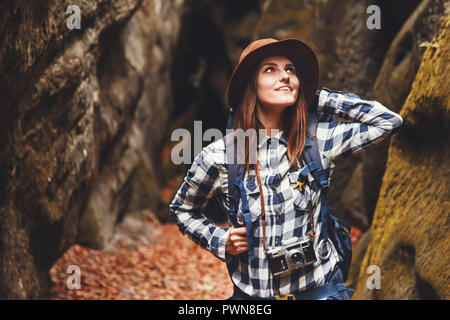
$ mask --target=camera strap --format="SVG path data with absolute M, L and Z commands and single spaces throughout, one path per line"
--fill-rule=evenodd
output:
M 264 198 L 261 181 L 259 171 L 259 161 L 257 161 L 255 168 L 258 186 L 259 188 L 261 207 L 261 216 L 262 220 L 263 236 L 263 245 L 264 251 L 266 254 L 266 232 L 265 234 L 266 228 L 265 213 Z
M 311 197 L 312 190 L 309 184 L 308 180 L 307 179 L 305 183 L 306 183 L 310 189 L 310 201 L 308 202 L 309 218 L 310 222 L 311 230 L 308 234 L 313 239 L 316 234 L 314 226 L 313 218 L 312 201 L 312 195 Z
M 258 161 L 255 167 L 256 176 L 259 189 L 261 208 L 261 214 L 263 233 L 263 244 L 264 252 L 266 252 L 266 229 L 265 212 L 264 197 L 262 185 L 259 172 L 259 161 Z M 312 209 L 312 205 L 311 192 L 310 193 L 310 200 L 308 204 L 309 214 L 309 218 L 310 222 L 311 230 L 308 234 L 312 239 L 316 234 L 314 226 Z M 310 187 L 308 181 L 305 181 L 309 188 Z
M 259 189 L 261 208 L 261 214 L 263 233 L 263 244 L 264 252 L 266 252 L 266 229 L 265 212 L 264 197 L 262 185 L 260 177 L 259 168 L 259 162 L 258 160 L 256 166 L 255 164 L 255 169 L 257 181 Z M 311 230 L 308 234 L 312 239 L 316 234 L 314 226 L 312 204 L 311 190 L 310 195 L 310 201 L 308 202 L 309 216 Z M 311 189 L 309 182 L 307 178 L 305 181 L 306 185 Z

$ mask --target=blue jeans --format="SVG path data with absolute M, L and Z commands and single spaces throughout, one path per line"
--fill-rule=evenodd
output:
M 346 288 L 348 289 L 344 291 L 340 291 L 337 295 L 327 297 L 326 301 L 327 300 L 349 300 L 350 298 L 353 294 L 353 290 Z M 343 276 L 341 268 L 337 268 L 332 275 L 328 283 L 343 283 Z
M 232 296 L 227 300 L 261 300 L 261 297 L 253 297 L 248 295 L 235 286 L 234 287 L 234 292 Z M 325 300 L 349 300 L 354 291 L 348 288 L 345 290 L 339 291 L 338 293 L 332 296 L 328 296 Z M 327 283 L 343 283 L 343 277 L 341 269 L 337 268 L 331 276 L 331 277 Z

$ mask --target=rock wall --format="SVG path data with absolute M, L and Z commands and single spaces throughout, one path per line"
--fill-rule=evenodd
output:
M 399 111 L 411 89 L 411 85 L 419 67 L 426 43 L 431 41 L 437 30 L 439 24 L 442 20 L 445 10 L 443 0 L 425 0 L 417 7 L 404 23 L 392 41 L 384 59 L 374 85 L 369 96 L 387 106 L 395 112 Z M 369 220 L 371 220 L 377 201 L 386 162 L 389 141 L 384 141 L 373 146 L 361 155 L 364 175 L 363 197 Z
M 130 209 L 148 208 L 159 202 L 151 200 L 158 196 L 155 151 L 161 143 L 172 108 L 170 76 L 171 60 L 179 30 L 179 16 L 184 1 L 139 0 L 65 1 L 18 1 L 8 0 L 0 3 L 0 102 L 0 299 L 33 299 L 45 296 L 49 278 L 48 269 L 74 241 L 97 248 L 103 247 L 111 237 L 115 223 Z M 72 4 L 78 5 L 81 13 L 81 29 L 68 30 L 66 8 Z
M 400 112 L 404 120 L 403 128 L 391 141 L 386 169 L 371 229 L 370 242 L 359 273 L 359 279 L 354 299 L 450 299 L 448 265 L 450 261 L 447 251 L 450 245 L 449 232 L 449 217 L 450 207 L 448 187 L 450 180 L 449 158 L 450 154 L 449 143 L 450 80 L 448 76 L 450 69 L 450 18 L 448 15 L 433 40 L 425 44 L 426 50 L 409 94 Z M 370 265 L 380 266 L 381 274 L 380 289 L 369 290 L 366 284 L 369 275 L 365 272 Z
M 411 85 L 416 75 L 427 44 L 431 42 L 438 29 L 440 23 L 447 14 L 443 0 L 424 0 L 413 12 L 404 23 L 393 39 L 385 56 L 374 86 L 369 96 L 372 99 L 379 101 L 396 112 L 400 112 L 401 107 L 411 89 Z M 347 186 L 347 190 L 360 190 L 352 198 L 358 198 L 360 202 L 348 202 L 353 210 L 358 207 L 354 204 L 362 203 L 367 221 L 370 222 L 377 203 L 386 164 L 390 141 L 389 139 L 373 145 L 361 154 L 361 161 L 354 173 L 361 172 L 363 180 L 353 179 Z M 355 250 L 360 254 L 353 256 L 352 268 L 349 278 L 349 284 L 353 286 L 357 284 L 361 262 L 369 241 L 364 241 L 357 244 Z
M 161 144 L 165 138 L 169 119 L 174 110 L 173 95 L 171 83 L 171 72 L 173 56 L 176 49 L 177 39 L 180 27 L 179 22 L 183 1 L 145 1 L 127 23 L 117 28 L 112 28 L 104 33 L 100 41 L 103 54 L 99 61 L 99 71 L 101 88 L 100 93 L 103 103 L 100 114 L 98 136 L 103 140 L 98 143 L 107 147 L 100 154 L 100 168 L 86 210 L 81 219 L 77 242 L 95 248 L 104 248 L 111 238 L 116 224 L 128 212 L 145 213 L 148 208 L 154 213 L 160 212 L 160 192 L 159 181 L 163 180 L 159 172 Z M 133 104 L 127 123 L 121 123 L 117 121 L 122 116 L 124 107 Z

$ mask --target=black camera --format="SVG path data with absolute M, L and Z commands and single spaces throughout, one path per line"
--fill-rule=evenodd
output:
M 296 269 L 302 268 L 308 265 L 315 263 L 317 260 L 310 238 L 306 239 L 292 238 L 283 242 L 283 245 L 279 247 L 269 247 L 267 250 L 267 255 L 272 274 L 275 276 L 287 274 Z

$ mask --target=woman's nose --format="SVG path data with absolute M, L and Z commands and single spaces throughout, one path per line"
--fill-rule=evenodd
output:
M 289 75 L 284 69 L 282 72 L 281 70 L 280 81 L 289 81 Z

